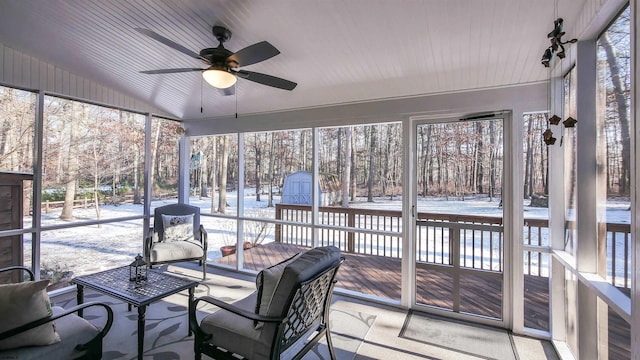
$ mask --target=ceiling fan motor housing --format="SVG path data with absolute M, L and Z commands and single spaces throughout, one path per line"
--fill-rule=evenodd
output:
M 222 44 L 222 43 L 227 41 L 231 38 L 232 34 L 231 31 L 226 28 L 225 27 L 217 25 L 212 27 L 212 32 L 216 39 Z
M 222 42 L 218 47 L 214 48 L 206 48 L 201 50 L 199 54 L 202 57 L 207 59 L 212 66 L 225 66 L 231 68 L 235 68 L 240 67 L 238 63 L 234 61 L 227 61 L 228 57 L 234 53 L 232 52 L 222 46 Z
M 234 53 L 224 48 L 224 42 L 228 41 L 232 36 L 231 31 L 224 27 L 216 25 L 212 27 L 212 33 L 219 42 L 219 45 L 215 48 L 207 48 L 200 51 L 200 56 L 206 58 L 213 67 L 237 68 L 241 65 L 234 61 L 228 61 L 228 57 Z

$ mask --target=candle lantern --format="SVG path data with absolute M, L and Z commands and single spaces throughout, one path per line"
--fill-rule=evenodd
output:
M 147 264 L 139 253 L 135 258 L 135 260 L 130 264 L 129 269 L 129 277 L 130 281 L 134 281 L 137 283 L 139 283 L 147 280 Z

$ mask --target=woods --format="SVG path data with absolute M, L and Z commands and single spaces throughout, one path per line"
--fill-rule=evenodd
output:
M 368 201 L 374 201 L 374 197 L 388 197 L 392 199 L 401 194 L 402 156 L 401 124 L 397 123 L 319 129 L 318 167 L 320 172 L 334 174 L 342 180 L 344 198 L 341 205 L 348 206 L 348 201 L 355 201 L 358 196 L 366 197 Z M 267 196 L 268 207 L 274 206 L 273 195 L 281 193 L 286 176 L 298 171 L 312 172 L 312 133 L 310 129 L 253 133 L 244 135 L 244 175 L 246 188 L 257 189 L 254 195 L 256 201 L 264 201 L 263 195 Z M 237 136 L 231 135 L 219 135 L 192 139 L 191 144 L 192 153 L 201 153 L 202 157 L 198 166 L 208 166 L 200 172 L 192 172 L 192 184 L 201 182 L 211 189 L 216 189 L 213 196 L 222 197 L 226 191 L 232 191 L 238 188 L 238 166 L 239 160 Z M 222 203 L 218 203 L 217 212 L 224 213 Z M 195 177 L 204 176 L 202 180 Z
M 484 120 L 449 123 L 426 124 L 418 126 L 418 193 L 422 196 L 452 197 L 463 200 L 467 195 L 486 195 L 490 200 L 502 193 L 503 162 L 504 150 L 502 145 L 504 136 L 501 120 Z

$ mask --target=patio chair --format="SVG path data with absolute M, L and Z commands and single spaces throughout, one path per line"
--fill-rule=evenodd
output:
M 331 246 L 312 249 L 261 271 L 256 278 L 257 290 L 250 295 L 232 304 L 207 296 L 197 298 L 189 308 L 189 320 L 191 329 L 195 332 L 194 345 L 195 359 L 201 359 L 203 353 L 216 359 L 236 359 L 240 357 L 253 360 L 270 359 L 300 359 L 325 335 L 331 359 L 336 359 L 330 334 L 329 321 L 329 310 L 336 274 L 344 258 L 340 257 L 340 249 Z M 215 305 L 221 309 L 198 320 L 196 312 L 198 304 L 202 301 Z
M 149 267 L 158 264 L 164 264 L 189 261 L 198 261 L 202 269 L 202 279 L 206 280 L 207 233 L 200 223 L 200 208 L 185 204 L 171 204 L 154 209 L 154 224 L 145 239 L 144 252 L 145 260 Z
M 113 318 L 113 312 L 109 305 L 97 302 L 89 302 L 66 309 L 51 305 L 46 289 L 49 280 L 34 281 L 34 274 L 30 269 L 22 266 L 14 266 L 0 269 L 0 272 L 17 271 L 27 272 L 30 281 L 0 285 L 0 351 L 0 359 L 102 359 L 102 341 L 112 326 Z M 104 309 L 107 315 L 105 324 L 101 329 L 76 314 L 78 311 L 90 307 L 100 307 Z

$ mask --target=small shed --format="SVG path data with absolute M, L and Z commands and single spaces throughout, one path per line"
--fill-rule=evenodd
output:
M 281 203 L 286 204 L 312 205 L 312 173 L 305 171 L 297 171 L 297 172 L 287 175 L 284 182 Z M 341 184 L 337 175 L 328 173 L 320 173 L 318 189 L 319 195 L 319 206 L 328 206 L 337 203 L 341 200 Z

